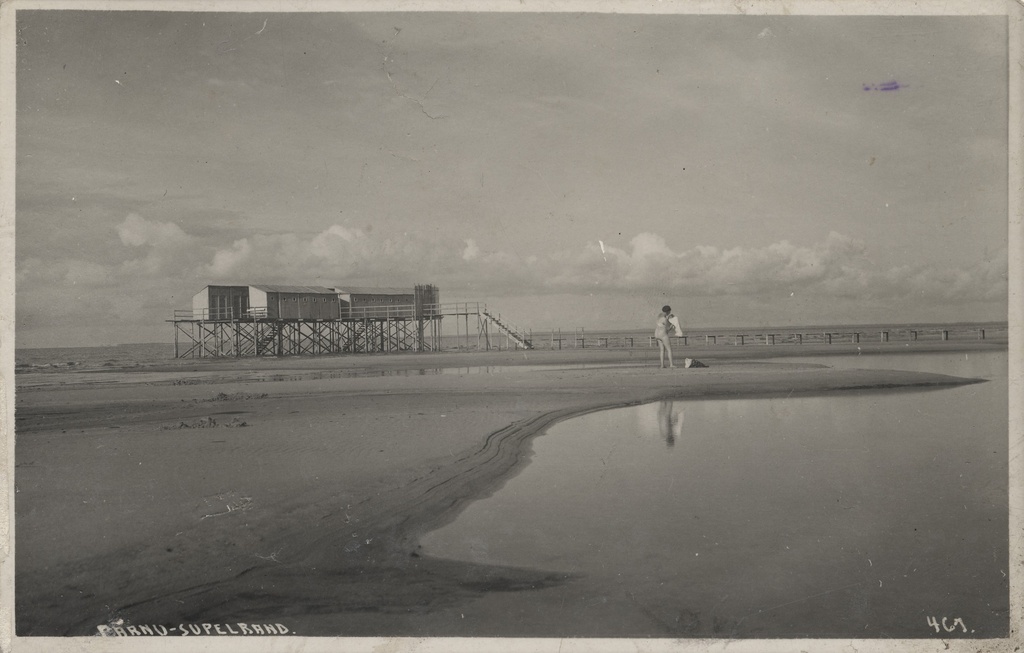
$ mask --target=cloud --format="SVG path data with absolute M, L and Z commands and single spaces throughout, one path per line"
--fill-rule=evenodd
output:
M 166 222 L 148 221 L 137 214 L 133 213 L 128 215 L 122 223 L 118 225 L 117 232 L 123 244 L 135 247 L 150 245 L 166 247 L 173 244 L 187 242 L 191 239 L 182 229 L 172 222 Z
M 700 245 L 678 251 L 656 233 L 638 233 L 625 249 L 590 243 L 580 252 L 571 252 L 533 265 L 544 290 L 551 293 L 596 292 L 671 292 L 677 295 L 712 297 L 716 296 L 783 297 L 794 293 L 825 298 L 929 302 L 1005 301 L 1007 290 L 1007 253 L 1005 248 L 988 259 L 967 267 L 948 267 L 943 260 L 923 265 L 882 268 L 869 258 L 864 242 L 833 231 L 822 242 L 800 246 L 784 240 L 758 247 L 721 248 Z
M 78 323 L 101 324 L 113 317 L 141 323 L 150 323 L 165 316 L 146 315 L 144 308 L 173 296 L 187 296 L 182 284 L 194 284 L 196 269 L 205 252 L 198 239 L 188 234 L 173 222 L 150 221 L 133 212 L 114 228 L 118 238 L 95 259 L 26 257 L 17 262 L 17 282 L 18 322 L 20 326 L 43 324 L 57 320 L 74 320 Z M 125 250 L 117 251 L 117 240 Z
M 19 263 L 16 275 L 18 284 L 28 287 L 35 285 L 97 287 L 105 286 L 114 280 L 113 269 L 109 266 L 79 259 L 52 260 L 33 257 Z
M 797 246 L 785 240 L 759 247 L 738 247 L 726 249 L 699 245 L 687 250 L 675 251 L 661 235 L 643 232 L 633 238 L 628 249 L 589 244 L 585 251 L 570 257 L 559 272 L 550 276 L 546 285 L 560 291 L 601 286 L 608 289 L 631 291 L 681 290 L 691 294 L 758 294 L 786 288 L 789 293 L 795 287 L 807 287 L 846 277 L 850 268 L 866 265 L 864 243 L 834 232 L 824 242 L 809 246 Z
M 99 287 L 110 283 L 112 278 L 110 269 L 106 266 L 93 262 L 77 260 L 70 260 L 66 262 L 67 270 L 64 275 L 64 280 L 73 285 L 78 285 Z
M 864 286 L 870 285 L 874 288 L 863 287 L 864 291 L 877 296 L 910 296 L 938 301 L 953 302 L 967 299 L 993 301 L 1006 299 L 1008 288 L 1007 274 L 1008 266 L 1008 250 L 1004 248 L 990 258 L 964 268 L 951 268 L 938 265 L 918 266 L 901 266 L 867 275 L 863 281 Z
M 462 258 L 466 261 L 471 261 L 479 257 L 480 253 L 480 250 L 476 243 L 473 239 L 465 239 L 466 246 L 464 250 L 463 249 Z
M 234 241 L 230 246 L 216 249 L 210 262 L 203 269 L 212 279 L 217 281 L 250 282 L 271 280 L 301 282 L 301 280 L 320 279 L 352 271 L 360 264 L 368 264 L 381 257 L 387 258 L 393 255 L 387 242 L 380 243 L 378 252 L 373 252 L 375 244 L 360 230 L 349 229 L 340 225 L 333 225 L 324 231 L 307 238 L 297 234 L 258 234 Z
M 160 277 L 169 274 L 181 274 L 182 270 L 188 270 L 197 262 L 202 250 L 198 239 L 186 233 L 175 223 L 148 220 L 132 212 L 115 228 L 123 245 L 140 251 L 141 255 L 124 261 L 121 265 L 121 274 L 130 277 Z
M 788 296 L 793 293 L 834 298 L 931 301 L 993 301 L 1005 298 L 1007 291 L 1007 250 L 967 267 L 949 267 L 940 261 L 924 265 L 881 268 L 868 257 L 864 242 L 833 231 L 821 242 L 801 246 L 785 239 L 759 247 L 720 248 L 701 244 L 679 250 L 660 234 L 645 232 L 635 235 L 624 249 L 597 240 L 580 248 L 540 257 L 481 247 L 474 238 L 448 239 L 423 231 L 387 237 L 336 224 L 310 236 L 293 233 L 249 235 L 223 245 L 205 245 L 172 222 L 152 221 L 131 213 L 115 228 L 123 246 L 139 254 L 119 264 L 73 259 L 54 262 L 31 258 L 19 263 L 18 283 L 92 286 L 117 285 L 148 279 L 200 283 L 251 283 L 262 282 L 339 284 L 374 279 L 385 286 L 430 282 L 486 295 L 665 292 L 691 296 Z
M 460 267 L 469 251 L 470 258 L 480 254 L 479 249 L 462 241 L 413 232 L 387 237 L 372 235 L 362 230 L 335 224 L 316 234 L 306 235 L 293 233 L 273 234 L 258 234 L 234 241 L 230 246 L 216 248 L 209 261 L 200 270 L 214 281 L 236 283 L 253 282 L 309 283 L 316 280 L 322 283 L 342 283 L 350 279 L 379 278 L 382 284 L 411 284 L 430 281 L 438 277 L 449 279 L 465 269 Z
M 678 250 L 659 234 L 647 232 L 636 234 L 625 249 L 596 241 L 581 248 L 540 257 L 482 248 L 474 239 L 446 239 L 419 232 L 386 238 L 335 224 L 322 232 L 305 237 L 297 234 L 254 235 L 217 249 L 202 270 L 212 281 L 241 283 L 261 281 L 343 283 L 347 280 L 377 278 L 388 284 L 427 282 L 488 294 L 627 292 L 672 292 L 691 296 L 746 295 L 762 297 L 795 293 L 852 298 L 915 298 L 921 300 L 994 300 L 1006 295 L 1006 252 L 967 268 L 947 268 L 942 263 L 881 269 L 868 256 L 864 242 L 833 231 L 821 242 L 800 246 L 785 239 L 759 247 L 722 248 L 700 245 Z
M 221 249 L 217 250 L 213 257 L 212 261 L 207 269 L 212 276 L 216 278 L 223 278 L 230 275 L 250 257 L 252 250 L 248 240 L 244 238 L 234 242 L 229 249 Z
M 115 228 L 124 252 L 109 251 L 105 260 L 26 258 L 18 261 L 18 328 L 42 328 L 56 320 L 97 327 L 116 315 L 123 329 L 148 329 L 168 318 L 174 308 L 186 307 L 192 294 L 209 283 L 267 283 L 406 286 L 433 282 L 446 291 L 482 301 L 522 297 L 543 311 L 544 297 L 597 297 L 618 298 L 666 295 L 714 302 L 721 297 L 730 305 L 787 307 L 781 320 L 825 319 L 841 310 L 847 315 L 862 314 L 855 307 L 891 307 L 892 320 L 903 314 L 968 317 L 979 303 L 987 303 L 986 311 L 996 315 L 1007 297 L 1007 252 L 1005 248 L 969 266 L 951 267 L 944 261 L 884 268 L 871 260 L 864 242 L 834 231 L 818 243 L 798 244 L 785 240 L 754 247 L 722 248 L 699 244 L 682 249 L 655 232 L 637 233 L 624 248 L 597 241 L 541 257 L 485 247 L 472 238 L 446 238 L 430 230 L 387 236 L 335 224 L 317 233 L 248 234 L 220 244 L 188 234 L 175 223 L 152 221 L 132 213 Z M 781 304 L 798 295 L 803 315 L 793 303 Z

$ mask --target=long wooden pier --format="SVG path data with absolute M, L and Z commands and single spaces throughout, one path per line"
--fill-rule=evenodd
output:
M 780 327 L 765 329 L 692 329 L 670 339 L 674 347 L 738 347 L 792 345 L 830 345 L 889 344 L 919 342 L 950 343 L 969 341 L 984 341 L 1003 344 L 1008 341 L 1008 323 L 980 323 L 976 324 L 949 324 L 885 326 L 809 327 Z M 533 347 L 539 349 L 647 348 L 658 346 L 651 332 L 589 332 L 581 327 L 571 331 L 527 332 Z

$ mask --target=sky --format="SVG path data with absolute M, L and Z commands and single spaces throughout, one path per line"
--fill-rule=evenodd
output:
M 1005 17 L 867 17 L 452 13 L 224 13 L 24 10 L 17 13 L 16 114 L 16 344 L 19 348 L 172 341 L 169 318 L 207 284 L 439 286 L 442 302 L 479 301 L 526 328 L 647 329 L 663 304 L 671 304 L 686 327 L 931 322 L 1007 319 L 1007 26 Z

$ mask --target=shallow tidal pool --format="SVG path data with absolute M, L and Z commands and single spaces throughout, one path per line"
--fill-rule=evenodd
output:
M 506 621 L 481 624 L 481 633 L 515 634 L 517 622 L 553 636 L 858 637 L 1004 637 L 1008 628 L 1007 386 L 1005 353 L 816 358 L 835 366 L 910 369 L 990 379 L 984 383 L 936 390 L 852 391 L 820 396 L 682 400 L 600 411 L 563 421 L 533 440 L 531 463 L 490 497 L 471 503 L 454 522 L 425 536 L 421 546 L 428 555 L 480 563 L 536 568 L 564 573 L 569 579 L 562 587 L 489 596 L 458 608 L 463 619 L 504 613 Z

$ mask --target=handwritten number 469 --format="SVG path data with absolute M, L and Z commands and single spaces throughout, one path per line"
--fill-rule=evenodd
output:
M 948 618 L 943 616 L 940 623 L 935 617 L 927 616 L 927 622 L 929 626 L 934 627 L 936 633 L 940 633 L 943 629 L 946 632 L 952 632 L 956 630 L 957 626 L 961 628 L 963 633 L 967 633 L 967 628 L 962 618 L 956 618 L 947 624 Z

